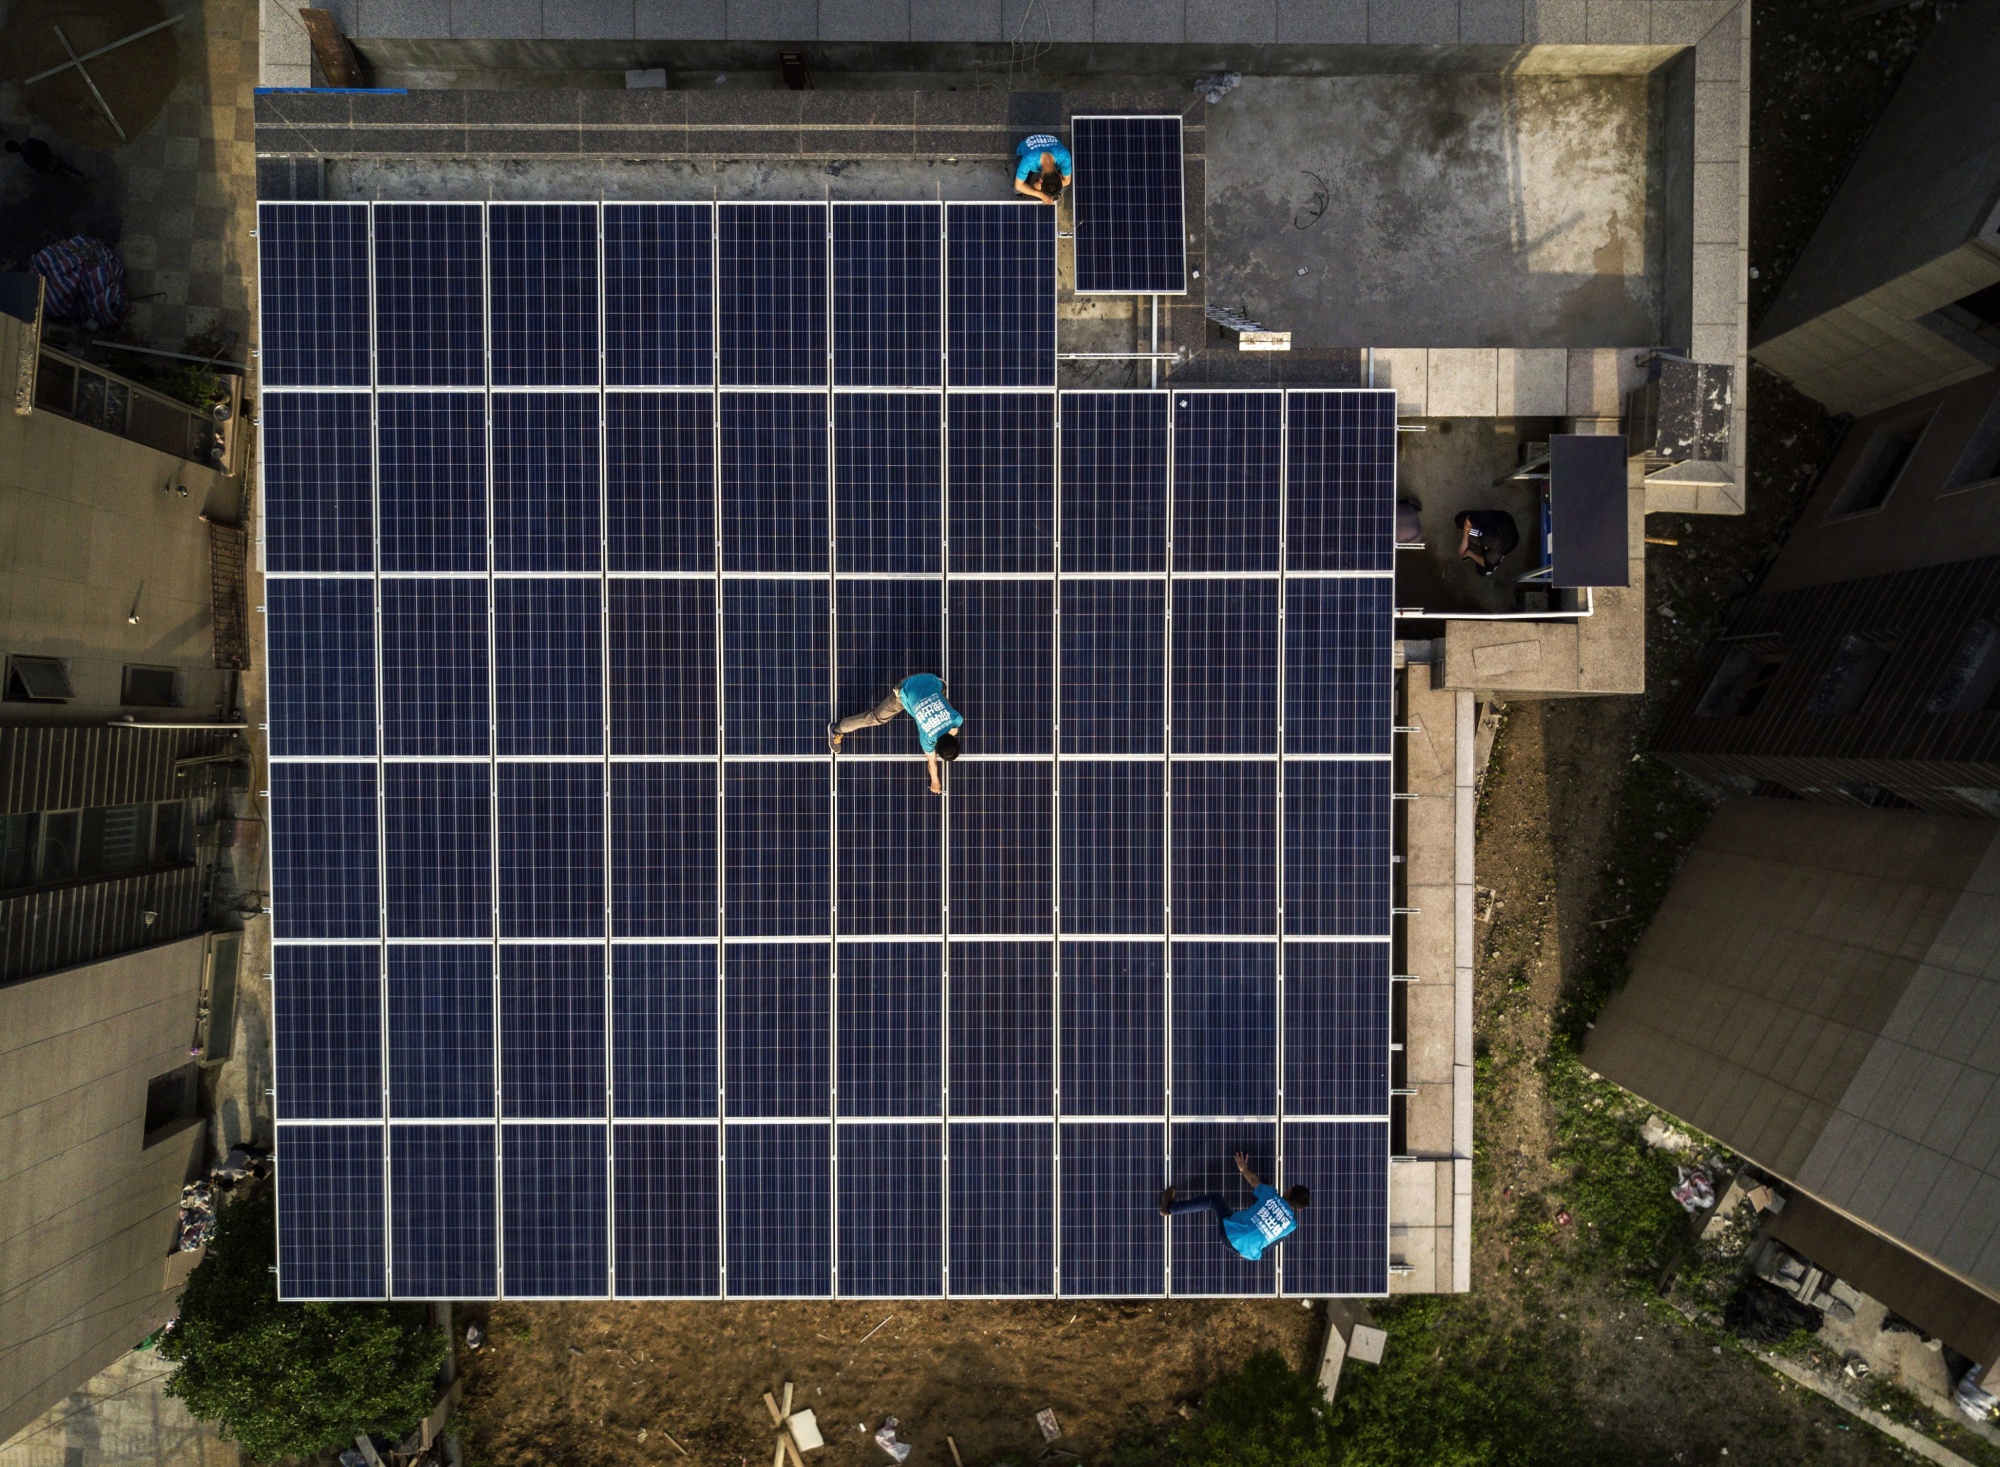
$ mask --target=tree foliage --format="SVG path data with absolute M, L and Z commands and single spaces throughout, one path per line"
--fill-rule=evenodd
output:
M 364 1431 L 400 1440 L 430 1412 L 446 1343 L 443 1330 L 425 1323 L 423 1306 L 280 1302 L 276 1294 L 274 1202 L 270 1186 L 239 1195 L 221 1210 L 207 1256 L 191 1276 L 180 1301 L 180 1317 L 159 1348 L 178 1367 L 167 1387 L 196 1417 L 216 1423 L 252 1457 L 265 1461 L 343 1446 Z

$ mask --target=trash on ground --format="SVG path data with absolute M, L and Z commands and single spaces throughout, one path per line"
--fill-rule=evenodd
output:
M 1690 1214 L 1711 1209 L 1715 1203 L 1715 1193 L 1708 1173 L 1703 1168 L 1677 1168 L 1680 1179 L 1679 1185 L 1672 1189 L 1671 1194 Z
M 823 1437 L 817 1425 L 814 1412 L 808 1407 L 792 1413 L 786 1420 L 785 1424 L 799 1450 L 803 1452 L 820 1449 L 825 1445 Z
M 122 260 L 104 241 L 82 234 L 49 245 L 31 256 L 30 271 L 45 281 L 44 311 L 48 318 L 70 322 L 86 330 L 107 329 L 119 323 L 130 308 Z
M 1695 1144 L 1691 1136 L 1670 1124 L 1657 1114 L 1648 1116 L 1641 1129 L 1641 1137 L 1650 1147 L 1676 1153 L 1691 1151 Z
M 185 1184 L 182 1191 L 175 1251 L 186 1252 L 200 1248 L 210 1241 L 214 1233 L 216 1210 L 214 1188 L 206 1180 Z
M 1975 1364 L 1961 1379 L 1954 1393 L 1954 1403 L 1959 1411 L 1969 1419 L 1978 1423 L 1990 1423 L 2000 1418 L 2000 1395 L 1992 1394 L 1981 1387 L 1980 1380 L 1984 1367 Z
M 1062 1436 L 1062 1432 L 1052 1409 L 1046 1408 L 1037 1412 L 1035 1419 L 1045 1441 L 1053 1442 Z
M 464 1338 L 468 1349 L 476 1351 L 480 1348 L 485 1337 L 483 1332 L 477 1322 L 467 1326 Z
M 888 1416 L 874 1434 L 874 1440 L 895 1462 L 901 1463 L 907 1460 L 912 1450 L 911 1445 L 898 1440 L 896 1432 L 898 1420 L 895 1416 Z

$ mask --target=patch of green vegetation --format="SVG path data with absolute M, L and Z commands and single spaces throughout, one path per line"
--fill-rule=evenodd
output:
M 200 363 L 180 362 L 121 352 L 114 354 L 115 360 L 111 369 L 129 379 L 204 412 L 228 395 L 220 374 Z
M 1678 1179 L 1675 1162 L 1667 1153 L 1649 1149 L 1640 1132 L 1649 1110 L 1609 1083 L 1591 1079 L 1568 1040 L 1555 1039 L 1540 1068 L 1556 1139 L 1551 1160 L 1568 1172 L 1558 1191 L 1577 1224 L 1571 1263 L 1591 1264 L 1642 1286 L 1656 1282 L 1688 1236 L 1687 1215 L 1670 1194 Z

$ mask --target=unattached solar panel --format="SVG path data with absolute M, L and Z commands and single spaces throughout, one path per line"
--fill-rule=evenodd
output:
M 1029 204 L 429 204 L 265 205 L 259 223 L 272 373 L 262 405 L 281 1293 L 287 1298 L 1030 1297 L 1382 1293 L 1387 1281 L 1394 418 L 1386 391 L 1055 391 L 1055 212 Z M 1160 1219 L 1159 1188 L 1236 1192 L 1231 1154 L 1316 1194 L 1299 1234 L 1254 1266 L 1221 1248 L 1204 1218 Z M 968 724 L 941 800 L 906 722 L 859 730 L 831 757 L 823 730 L 919 670 L 940 673 Z M 1079 118 L 1079 188 L 1093 171 Z
M 1187 288 L 1185 198 L 1181 116 L 1076 116 L 1072 118 L 1076 276 L 1078 294 L 1183 294 Z

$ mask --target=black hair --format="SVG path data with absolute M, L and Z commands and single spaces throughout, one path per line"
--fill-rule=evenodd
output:
M 1310 1190 L 1302 1184 L 1297 1184 L 1288 1189 L 1285 1195 L 1288 1202 L 1295 1211 L 1306 1208 L 1310 1202 Z
M 960 742 L 956 731 L 947 731 L 939 736 L 936 742 L 935 751 L 939 758 L 947 762 L 955 761 L 960 755 Z

